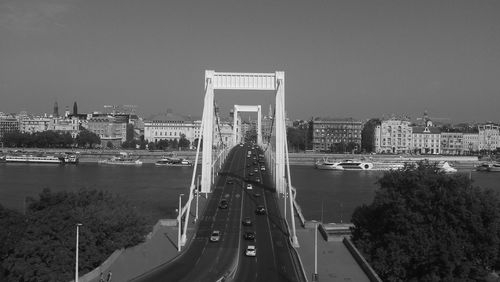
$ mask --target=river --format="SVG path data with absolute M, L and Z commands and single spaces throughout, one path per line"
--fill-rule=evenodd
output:
M 152 164 L 145 164 L 139 167 L 115 166 L 105 166 L 92 163 L 82 163 L 78 165 L 17 164 L 7 163 L 1 163 L 0 168 L 0 202 L 4 207 L 23 211 L 25 207 L 25 198 L 30 197 L 37 197 L 43 188 L 49 188 L 53 191 L 76 191 L 83 187 L 92 189 L 105 190 L 118 194 L 126 198 L 144 214 L 150 218 L 174 218 L 176 208 L 178 204 L 178 195 L 182 193 L 186 194 L 191 181 L 192 168 L 187 167 L 157 167 Z M 363 204 L 369 204 L 373 199 L 377 186 L 376 182 L 383 172 L 377 171 L 325 171 L 317 170 L 309 166 L 291 166 L 292 185 L 297 189 L 297 199 L 303 210 L 306 219 L 314 219 L 326 222 L 349 222 L 355 208 Z M 483 173 L 474 171 L 470 174 L 476 185 L 497 190 L 500 194 L 500 173 Z

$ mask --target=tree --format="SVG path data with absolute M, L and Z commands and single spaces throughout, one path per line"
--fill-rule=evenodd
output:
M 182 149 L 188 149 L 190 145 L 190 141 L 186 138 L 185 134 L 181 134 L 178 144 L 178 146 Z
M 134 139 L 135 132 L 134 129 L 134 125 L 129 123 L 126 126 L 126 141 L 130 142 L 131 141 Z
M 381 123 L 380 119 L 376 118 L 375 119 L 371 119 L 367 122 L 365 124 L 363 127 L 361 134 L 361 150 L 365 152 L 372 152 L 375 150 L 374 145 L 374 140 L 375 128 L 376 126 L 381 124 Z
M 299 129 L 291 127 L 287 128 L 287 140 L 291 149 L 302 150 L 306 149 L 305 148 L 305 142 L 307 131 L 306 129 Z
M 0 228 L 0 261 L 1 261 L 13 253 L 16 245 L 25 232 L 26 226 L 25 221 L 23 215 L 15 211 L 6 209 L 0 204 L 0 226 L 3 228 Z
M 372 203 L 357 208 L 352 216 L 354 242 L 384 281 L 465 281 L 481 279 L 494 265 L 498 258 L 500 217 L 499 198 L 490 190 L 483 190 L 477 187 L 473 187 L 468 177 L 460 174 L 450 176 L 439 171 L 434 163 L 422 162 L 417 165 L 407 165 L 401 170 L 386 172 L 378 182 L 380 186 Z
M 253 127 L 251 128 L 245 132 L 245 134 L 244 139 L 246 143 L 255 142 L 257 141 L 257 133 L 255 127 Z
M 77 135 L 76 139 L 76 143 L 77 143 L 79 147 L 88 147 L 92 148 L 95 144 L 100 144 L 101 141 L 99 136 L 94 133 L 87 130 L 83 130 Z
M 80 255 L 79 268 L 82 273 L 90 271 L 102 263 L 111 253 L 117 249 L 133 246 L 143 241 L 148 229 L 145 221 L 132 206 L 119 197 L 103 191 L 81 189 L 77 192 L 60 192 L 54 193 L 46 188 L 40 195 L 39 200 L 33 201 L 29 206 L 25 221 L 26 227 L 14 249 L 2 263 L 6 273 L 8 281 L 70 281 L 74 274 L 74 254 L 75 224 L 80 223 L 84 224 L 80 228 Z
M 112 142 L 110 141 L 108 141 L 106 145 L 107 148 L 110 149 L 114 148 L 114 146 Z

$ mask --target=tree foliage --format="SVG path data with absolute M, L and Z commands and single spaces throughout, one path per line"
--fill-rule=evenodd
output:
M 3 140 L 4 145 L 11 147 L 24 147 L 47 148 L 69 148 L 74 144 L 74 140 L 68 132 L 46 131 L 41 132 L 29 133 L 22 133 L 17 131 L 15 132 L 9 132 L 4 135 Z
M 79 147 L 87 147 L 92 148 L 93 146 L 101 143 L 101 141 L 100 137 L 96 134 L 87 130 L 83 130 L 77 135 L 76 140 L 75 140 Z
M 495 264 L 498 256 L 499 244 L 500 210 L 498 196 L 491 191 L 472 186 L 470 181 L 464 174 L 448 175 L 438 171 L 436 165 L 422 162 L 417 165 L 407 165 L 401 170 L 388 172 L 378 181 L 380 187 L 372 204 L 359 207 L 355 210 L 352 220 L 355 226 L 352 239 L 384 281 L 463 281 L 481 279 Z
M 302 129 L 290 127 L 288 127 L 287 130 L 287 142 L 288 140 L 290 150 L 294 150 L 296 151 L 301 150 L 305 150 L 306 139 L 307 135 L 307 130 L 306 128 Z
M 375 127 L 381 123 L 380 119 L 376 118 L 377 119 L 371 119 L 367 122 L 365 124 L 363 127 L 361 134 L 361 147 L 362 151 L 367 152 L 372 152 L 375 150 L 374 145 L 374 139 Z
M 147 231 L 147 227 L 143 218 L 139 216 L 135 209 L 122 199 L 107 192 L 82 189 L 75 193 L 65 192 L 52 193 L 49 189 L 45 189 L 40 195 L 39 200 L 34 200 L 30 203 L 25 220 L 25 232 L 20 237 L 14 248 L 3 261 L 2 265 L 9 281 L 69 281 L 73 277 L 75 248 L 76 223 L 81 223 L 79 235 L 79 270 L 83 273 L 90 271 L 101 264 L 112 252 L 118 249 L 135 245 L 143 241 Z
M 186 150 L 184 149 L 189 149 L 190 143 L 190 141 L 186 138 L 185 134 L 181 134 L 178 144 L 178 145 L 180 148 Z

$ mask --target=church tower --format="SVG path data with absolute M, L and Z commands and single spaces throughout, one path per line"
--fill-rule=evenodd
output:
M 53 116 L 55 117 L 59 117 L 59 112 L 58 105 L 57 101 L 55 101 L 53 111 Z

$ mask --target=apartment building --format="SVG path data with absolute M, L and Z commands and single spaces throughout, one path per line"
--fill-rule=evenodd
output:
M 479 150 L 492 151 L 497 150 L 497 148 L 500 148 L 500 127 L 497 125 L 490 123 L 486 123 L 488 124 L 478 125 L 478 128 Z
M 464 148 L 463 142 L 464 140 L 464 133 L 460 132 L 441 132 L 441 154 L 448 155 L 459 155 L 463 154 Z
M 411 151 L 412 141 L 412 137 L 413 129 L 410 125 L 410 121 L 402 119 L 391 118 L 381 121 L 381 124 L 375 127 L 374 135 L 374 147 L 376 153 L 390 153 L 395 154 L 408 153 Z
M 343 144 L 355 143 L 360 149 L 361 143 L 361 133 L 363 126 L 363 122 L 352 118 L 339 119 L 325 118 L 316 118 L 313 122 L 313 150 L 318 151 L 329 151 L 334 144 L 345 143 Z

